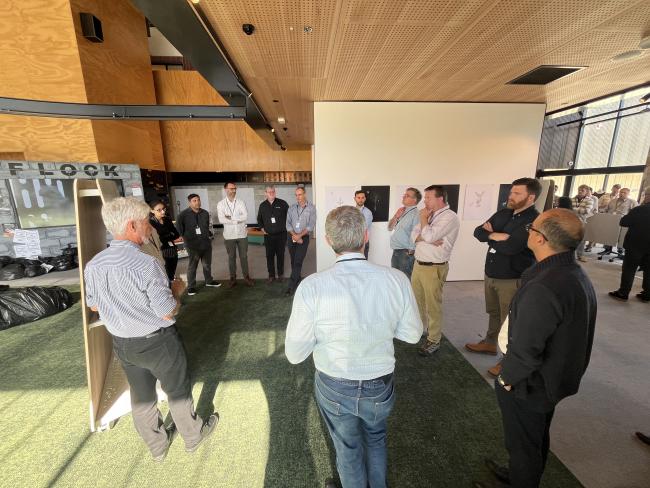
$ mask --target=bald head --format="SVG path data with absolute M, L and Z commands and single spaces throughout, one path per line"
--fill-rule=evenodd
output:
M 573 211 L 561 208 L 556 208 L 544 212 L 537 218 L 534 224 L 544 235 L 548 241 L 548 245 L 556 252 L 564 252 L 572 249 L 576 249 L 583 238 L 584 234 L 584 227 L 581 221 Z

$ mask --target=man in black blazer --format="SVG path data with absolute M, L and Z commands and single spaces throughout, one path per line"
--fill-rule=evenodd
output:
M 522 282 L 511 303 L 509 318 L 507 351 L 502 363 L 502 371 L 495 383 L 496 395 L 502 414 L 506 448 L 510 456 L 508 468 L 499 467 L 491 460 L 485 462 L 499 480 L 509 482 L 511 486 L 530 488 L 538 486 L 544 469 L 549 448 L 549 430 L 555 407 L 560 400 L 576 393 L 589 362 L 592 347 L 596 317 L 596 296 L 589 278 L 575 260 L 575 249 L 582 240 L 584 232 L 582 223 L 572 211 L 557 208 L 545 212 L 528 225 L 528 247 L 533 251 L 537 262 L 522 274 Z
M 622 268 L 621 281 L 619 289 L 609 293 L 611 297 L 620 301 L 626 301 L 632 288 L 636 272 L 639 267 L 643 270 L 642 291 L 635 296 L 644 302 L 650 302 L 650 187 L 646 187 L 645 192 L 645 197 L 641 205 L 632 209 L 629 213 L 621 218 L 620 226 L 629 228 L 624 240 L 625 255 Z

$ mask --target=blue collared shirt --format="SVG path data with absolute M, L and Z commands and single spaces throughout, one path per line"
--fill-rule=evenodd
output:
M 302 362 L 312 353 L 316 368 L 329 376 L 354 380 L 373 379 L 393 372 L 395 364 L 393 338 L 414 344 L 420 339 L 423 327 L 411 285 L 405 274 L 398 270 L 369 263 L 360 253 L 347 253 L 338 257 L 335 265 L 328 269 L 309 276 L 300 283 L 294 296 L 292 312 L 287 327 L 285 341 L 285 353 L 289 361 L 294 364 Z
M 303 208 L 297 203 L 290 206 L 287 215 L 286 227 L 287 231 L 292 232 L 299 233 L 306 229 L 310 233 L 314 230 L 316 222 L 316 211 L 315 206 L 308 202 L 306 204 Z
M 161 328 L 174 324 L 175 319 L 167 320 L 162 317 L 171 315 L 177 304 L 169 287 L 167 276 L 155 258 L 142 252 L 136 244 L 127 240 L 113 240 L 108 248 L 95 255 L 87 264 L 84 271 L 86 306 L 97 307 L 101 319 L 107 329 L 112 335 L 125 338 L 145 336 Z
M 367 229 L 369 234 L 371 233 L 370 232 L 373 220 L 373 216 L 372 211 L 367 208 L 367 207 L 363 206 L 360 210 L 365 219 L 366 225 L 366 229 Z
M 413 229 L 419 222 L 419 212 L 417 206 L 410 206 L 412 207 L 407 207 L 404 213 L 396 223 L 390 241 L 390 245 L 392 249 L 407 249 L 411 250 L 415 249 L 415 245 L 411 238 L 411 233 Z

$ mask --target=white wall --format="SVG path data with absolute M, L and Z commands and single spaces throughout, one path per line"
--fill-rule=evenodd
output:
M 434 184 L 460 184 L 459 213 L 461 228 L 450 263 L 449 280 L 482 280 L 486 246 L 473 238 L 473 230 L 481 221 L 462 221 L 466 184 L 494 184 L 495 211 L 499 183 L 508 183 L 519 177 L 534 176 L 545 109 L 543 104 L 327 102 L 317 102 L 315 106 L 314 194 L 317 209 L 325 209 L 325 188 L 338 186 L 391 185 L 390 216 L 396 211 L 399 200 L 394 193 L 407 185 L 419 187 Z M 390 236 L 385 223 L 373 223 L 369 260 L 389 266 L 391 253 L 389 242 Z M 334 255 L 324 240 L 325 211 L 319 211 L 317 226 L 317 266 L 320 271 L 334 264 Z

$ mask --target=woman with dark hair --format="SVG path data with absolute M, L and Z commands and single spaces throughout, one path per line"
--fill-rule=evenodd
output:
M 563 208 L 571 210 L 573 209 L 573 203 L 571 197 L 562 196 L 558 198 L 558 203 L 557 207 L 559 208 Z
M 150 204 L 152 211 L 150 218 L 150 223 L 158 233 L 161 243 L 160 250 L 164 259 L 166 272 L 169 280 L 174 280 L 178 259 L 178 252 L 174 243 L 180 236 L 170 217 L 166 213 L 166 207 L 164 202 L 159 200 Z

